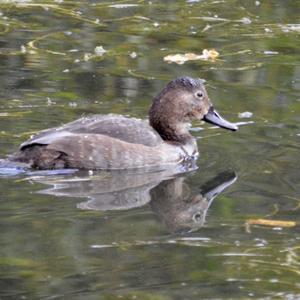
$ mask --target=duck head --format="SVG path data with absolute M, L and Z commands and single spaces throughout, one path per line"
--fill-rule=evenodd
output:
M 215 110 L 210 101 L 204 86 L 204 80 L 200 79 L 195 79 L 188 77 L 180 77 L 170 82 L 154 100 L 149 112 L 149 116 L 150 124 L 161 136 L 165 140 L 173 141 L 183 143 L 187 142 L 188 139 L 192 138 L 188 131 L 187 125 L 192 119 L 203 120 L 223 128 L 235 131 L 239 128 L 234 124 L 229 122 L 220 116 L 220 114 Z

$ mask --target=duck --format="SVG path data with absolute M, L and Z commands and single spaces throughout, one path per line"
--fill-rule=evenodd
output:
M 226 120 L 215 110 L 209 98 L 205 88 L 203 79 L 184 76 L 175 79 L 168 83 L 154 99 L 149 111 L 149 121 L 113 114 L 103 115 L 99 114 L 84 117 L 56 128 L 52 128 L 41 131 L 21 144 L 17 152 L 11 156 L 9 160 L 27 164 L 30 168 L 42 170 L 62 169 L 113 170 L 150 168 L 174 166 L 196 161 L 199 155 L 196 140 L 189 131 L 190 121 L 195 120 L 202 120 L 228 130 L 234 131 L 238 129 L 237 125 Z

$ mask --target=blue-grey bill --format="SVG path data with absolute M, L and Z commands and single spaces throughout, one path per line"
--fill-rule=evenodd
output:
M 222 128 L 227 129 L 234 131 L 238 130 L 238 126 L 226 120 L 222 117 L 220 115 L 214 108 L 212 105 L 209 110 L 207 114 L 204 116 L 203 120 L 207 122 L 218 126 Z

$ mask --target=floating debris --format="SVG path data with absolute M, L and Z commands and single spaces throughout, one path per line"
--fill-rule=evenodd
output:
M 286 33 L 291 31 L 300 32 L 300 24 L 285 24 L 287 25 L 282 25 L 280 26 L 283 32 L 287 32 Z
M 48 97 L 47 98 L 47 106 L 55 105 L 56 103 L 57 102 L 53 101 Z
M 24 54 L 26 54 L 27 51 L 25 46 L 23 45 L 21 45 L 20 50 L 21 48 L 21 53 Z
M 84 56 L 83 60 L 85 61 L 89 61 L 93 56 L 93 54 L 89 53 L 85 53 Z
M 76 107 L 79 105 L 75 102 L 70 102 L 67 104 L 71 107 Z
M 239 118 L 251 118 L 253 115 L 253 113 L 248 111 L 240 113 L 238 115 Z
M 269 50 L 262 52 L 266 55 L 276 55 L 280 53 L 276 51 L 267 51 Z
M 29 113 L 31 112 L 27 112 L 23 111 L 25 112 L 0 112 L 0 117 L 21 117 L 25 114 Z M 1 131 L 0 133 L 3 134 L 4 132 L 5 131 Z
M 200 19 L 205 21 L 212 22 L 220 21 L 225 22 L 230 21 L 229 19 L 221 18 L 217 17 L 219 16 L 214 16 L 212 17 L 192 17 L 189 19 Z
M 64 31 L 64 33 L 66 36 L 70 36 L 74 33 L 71 31 Z
M 245 122 L 239 122 L 233 123 L 237 126 L 241 126 L 250 124 L 254 124 L 256 122 L 252 121 L 246 121 L 248 122 L 243 121 Z M 218 127 L 213 127 L 216 128 L 220 128 Z
M 275 227 L 288 228 L 297 226 L 295 221 L 284 221 L 278 220 L 260 219 L 250 219 L 246 221 L 246 225 L 259 225 L 273 227 Z
M 195 60 L 207 60 L 212 59 L 210 60 L 215 61 L 219 54 L 215 49 L 211 49 L 211 50 L 204 49 L 202 52 L 202 54 L 200 55 L 194 53 L 176 54 L 172 55 L 168 55 L 164 57 L 164 61 L 168 63 L 172 63 L 183 64 L 188 61 Z
M 213 27 L 211 25 L 207 24 L 202 31 L 203 32 L 204 32 L 210 29 L 211 28 Z
M 137 57 L 137 53 L 136 52 L 132 52 L 128 55 L 133 59 Z
M 253 23 L 252 22 L 249 18 L 245 17 L 241 19 L 240 22 L 246 25 Z
M 125 8 L 136 7 L 140 5 L 137 4 L 114 4 L 107 6 L 111 8 L 116 8 L 120 9 Z
M 102 47 L 104 46 L 98 46 L 96 47 L 95 47 L 94 51 L 95 55 L 100 56 L 104 55 L 107 51 Z
M 92 59 L 102 57 L 105 53 L 109 52 L 102 47 L 104 46 L 96 46 L 94 50 L 94 54 L 88 52 L 84 54 L 83 60 L 87 62 L 88 61 Z M 75 61 L 75 62 L 79 62 L 81 60 L 77 61 L 79 60 Z

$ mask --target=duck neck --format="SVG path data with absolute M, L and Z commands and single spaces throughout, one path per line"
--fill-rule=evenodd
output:
M 184 106 L 180 105 L 175 105 L 173 98 L 181 97 L 176 89 L 172 94 L 168 93 L 168 89 L 164 89 L 154 100 L 151 107 L 149 111 L 149 121 L 151 126 L 158 132 L 162 139 L 169 142 L 178 143 L 182 145 L 193 143 L 194 139 L 192 135 L 189 133 L 188 128 L 186 121 L 186 114 Z
M 150 124 L 159 134 L 162 138 L 164 140 L 168 142 L 181 144 L 184 145 L 188 144 L 193 143 L 194 139 L 192 135 L 189 132 L 187 128 L 187 124 L 183 123 L 177 123 L 175 124 L 169 121 L 167 122 L 160 121 L 158 122 L 154 122 L 154 121 L 150 119 Z

